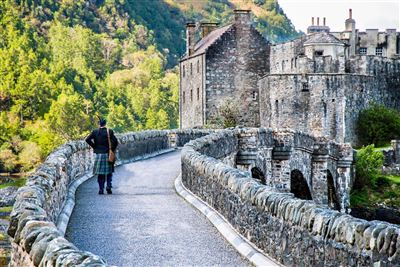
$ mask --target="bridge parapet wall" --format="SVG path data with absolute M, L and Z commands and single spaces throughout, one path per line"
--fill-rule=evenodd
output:
M 378 221 L 367 221 L 355 218 L 349 215 L 327 208 L 312 201 L 303 200 L 296 198 L 290 193 L 281 193 L 252 179 L 248 173 L 231 167 L 223 163 L 224 155 L 235 150 L 235 135 L 241 136 L 245 135 L 245 130 L 234 130 L 223 131 L 200 138 L 187 144 L 182 151 L 182 182 L 191 191 L 205 201 L 225 217 L 235 229 L 267 254 L 286 266 L 400 266 L 400 226 Z M 339 153 L 347 154 L 346 145 L 338 146 Z M 239 147 L 244 147 L 239 140 Z M 336 144 L 329 144 L 332 148 Z
M 83 141 L 73 141 L 61 146 L 51 153 L 42 165 L 28 178 L 26 186 L 19 189 L 14 207 L 10 217 L 10 225 L 7 233 L 12 237 L 12 249 L 11 266 L 107 266 L 106 262 L 100 257 L 89 252 L 81 251 L 65 239 L 61 231 L 57 229 L 56 224 L 61 211 L 66 201 L 67 193 L 71 183 L 85 176 L 91 174 L 93 165 L 93 153 L 87 144 Z M 170 130 L 166 131 L 149 131 L 130 133 L 117 136 L 120 143 L 119 149 L 117 153 L 118 163 L 122 164 L 139 158 L 145 155 L 150 154 L 183 144 L 188 141 L 210 133 L 210 130 Z

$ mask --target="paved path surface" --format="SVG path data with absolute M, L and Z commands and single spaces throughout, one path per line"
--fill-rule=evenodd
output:
M 113 190 L 114 195 L 97 195 L 97 181 L 93 178 L 82 184 L 77 191 L 76 198 L 76 204 L 67 229 L 66 237 L 80 249 L 92 252 L 105 258 L 109 264 L 123 267 L 138 266 L 248 266 L 249 262 L 242 258 L 209 222 L 206 218 L 177 195 L 173 188 L 174 181 L 180 170 L 180 152 L 178 151 L 142 161 L 136 162 L 118 167 L 114 175 Z

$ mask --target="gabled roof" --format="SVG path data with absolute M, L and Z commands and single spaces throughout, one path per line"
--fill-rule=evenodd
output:
M 190 57 L 194 57 L 201 54 L 205 53 L 209 47 L 215 43 L 219 38 L 233 26 L 233 24 L 230 24 L 212 31 L 205 37 L 199 40 L 196 44 L 194 48 L 194 52 L 193 53 Z M 185 55 L 184 59 L 189 57 L 187 56 L 189 55 Z
M 321 32 L 319 33 L 315 33 L 308 36 L 307 35 L 307 39 L 304 43 L 304 45 L 319 44 L 332 44 L 345 45 L 345 43 L 340 40 L 333 35 L 329 33 L 325 32 Z

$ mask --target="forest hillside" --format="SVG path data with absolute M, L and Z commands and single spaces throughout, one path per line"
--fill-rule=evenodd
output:
M 116 132 L 156 129 L 176 128 L 178 124 L 178 75 L 176 65 L 184 50 L 185 21 L 211 21 L 223 24 L 231 20 L 234 8 L 249 8 L 253 10 L 255 26 L 271 41 L 284 41 L 297 35 L 293 26 L 275 0 L 150 0 L 146 1 L 122 0 L 1 0 L 0 5 L 0 172 L 29 171 L 44 159 L 51 150 L 65 141 L 84 137 L 96 124 L 96 116 L 105 117 Z

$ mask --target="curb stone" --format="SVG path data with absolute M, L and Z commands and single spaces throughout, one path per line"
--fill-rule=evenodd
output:
M 80 178 L 72 182 L 69 186 L 67 196 L 62 209 L 58 217 L 57 222 L 57 227 L 64 237 L 75 203 L 75 194 L 78 187 L 84 182 L 93 177 L 94 177 L 91 172 L 86 174 Z M 170 149 L 166 149 L 149 154 L 145 155 L 136 157 L 130 160 L 118 161 L 115 165 L 116 167 L 122 165 L 136 161 L 138 161 L 154 157 L 171 152 L 176 150 L 176 148 L 172 148 Z
M 183 185 L 182 181 L 181 174 L 179 174 L 174 183 L 177 194 L 202 213 L 217 229 L 228 242 L 245 258 L 251 262 L 254 266 L 261 267 L 283 267 L 283 265 L 277 263 L 272 259 L 263 253 L 244 237 L 235 230 L 226 220 L 223 216 L 205 202 L 195 195 Z

